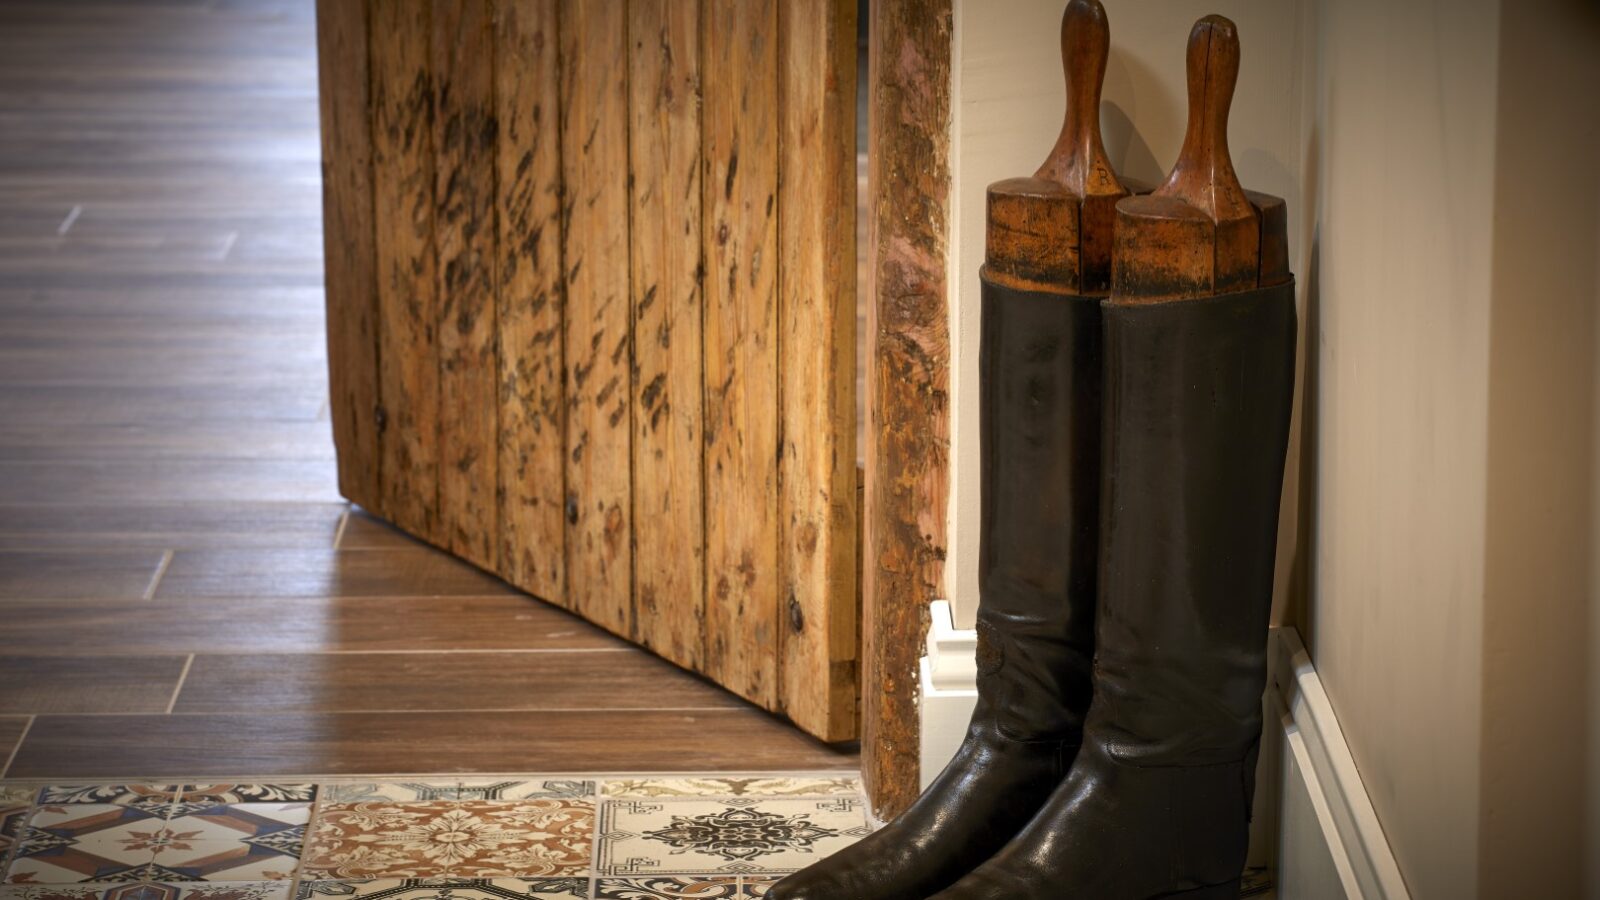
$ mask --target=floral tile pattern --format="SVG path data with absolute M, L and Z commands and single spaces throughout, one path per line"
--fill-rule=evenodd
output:
M 40 803 L 23 829 L 5 880 L 9 883 L 65 883 L 85 881 L 127 881 L 146 877 L 142 871 L 154 862 L 156 847 L 161 843 L 165 822 L 165 811 L 103 803 Z
M 868 834 L 862 801 L 855 797 L 795 799 L 775 798 L 726 797 L 713 799 L 664 801 L 608 800 L 602 810 L 595 867 L 599 875 L 686 874 L 719 873 L 746 874 L 790 873 Z
M 468 877 L 540 876 L 577 873 L 587 869 L 594 815 L 593 805 L 587 801 L 536 799 L 513 801 L 468 801 L 324 803 L 308 839 L 303 862 L 305 878 L 328 879 L 371 877 L 421 877 L 440 874 Z
M 132 807 L 163 812 L 170 808 L 177 799 L 180 789 L 178 785 L 67 785 L 43 787 L 39 792 L 38 803 L 56 806 L 74 804 L 106 804 Z
M 743 900 L 765 896 L 772 879 L 731 876 L 654 876 L 634 879 L 597 879 L 594 900 L 678 900 L 683 897 L 692 900 Z
M 367 782 L 324 786 L 320 794 L 325 802 L 344 803 L 383 801 L 413 802 L 418 801 L 445 801 L 455 799 L 458 789 L 457 783 L 386 782 Z
M 859 796 L 861 791 L 860 780 L 851 777 L 735 776 L 703 776 L 695 777 L 628 779 L 610 779 L 604 784 L 607 797 L 644 798 L 742 796 Z
M 566 779 L 536 780 L 471 779 L 460 782 L 455 800 L 516 800 L 540 798 L 559 799 L 588 799 L 595 795 L 597 788 L 595 781 Z
M 813 862 L 869 833 L 859 780 L 843 774 L 705 774 L 599 776 L 562 775 L 348 778 L 325 782 L 22 785 L 0 782 L 0 900 L 702 900 L 757 900 L 783 875 Z
M 0 900 L 290 900 L 290 886 L 288 882 L 189 884 L 150 882 L 114 883 L 0 887 Z
M 302 882 L 294 900 L 354 900 L 358 898 L 374 900 L 571 900 L 575 898 L 589 898 L 587 877 L 546 878 L 541 879 L 435 877 L 431 878 L 389 879 Z

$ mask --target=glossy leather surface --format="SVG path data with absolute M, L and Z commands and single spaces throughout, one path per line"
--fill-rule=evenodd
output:
M 921 900 L 962 877 L 1006 844 L 1031 818 L 1065 776 L 1078 747 L 1090 695 L 1099 488 L 1101 307 L 1098 299 L 1008 288 L 983 280 L 981 433 L 982 463 L 978 705 L 961 748 L 950 764 L 910 808 L 870 837 L 774 885 L 768 897 L 779 900 Z
M 935 896 L 940 900 L 1144 900 L 1152 897 L 1221 895 L 1231 889 L 1245 862 L 1263 690 L 1279 499 L 1292 399 L 1295 329 L 1292 284 L 1231 295 L 1137 307 L 1105 307 L 1105 419 L 1099 599 L 1094 691 L 1082 748 L 1067 778 L 1014 842 L 955 886 Z

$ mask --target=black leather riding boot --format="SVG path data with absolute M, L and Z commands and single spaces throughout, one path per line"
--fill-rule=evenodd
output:
M 775 900 L 921 900 L 956 881 L 1001 848 L 1023 827 L 1064 777 L 1077 752 L 1090 697 L 1101 413 L 1099 298 L 1015 289 L 995 283 L 985 275 L 982 287 L 981 390 L 982 490 L 978 680 L 979 701 L 958 754 L 916 802 L 895 820 L 862 841 L 776 884 L 768 895 Z
M 1101 545 L 1094 692 L 1081 751 L 1067 778 L 1014 842 L 936 900 L 1234 898 L 1246 854 L 1266 668 L 1266 645 L 1280 492 L 1292 399 L 1295 329 L 1292 283 L 1234 294 L 1139 306 L 1105 305 L 1105 420 L 1101 507 Z

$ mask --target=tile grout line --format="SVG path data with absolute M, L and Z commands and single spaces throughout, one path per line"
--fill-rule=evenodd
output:
M 19 735 L 16 743 L 7 757 L 4 766 L 0 766 L 0 778 L 5 777 L 21 750 L 23 743 L 27 738 L 37 717 L 31 714 Z
M 58 226 L 56 233 L 58 237 L 64 237 L 82 214 L 83 208 L 81 204 L 75 204 Z
M 337 551 L 341 549 L 341 544 L 349 522 L 351 513 L 349 508 L 347 507 L 342 514 L 339 521 L 333 541 L 332 548 Z
M 141 599 L 145 601 L 153 600 L 161 582 L 169 567 L 174 557 L 174 550 L 169 548 L 163 551 L 162 557 Z
M 189 654 L 181 670 L 165 712 L 168 715 L 173 715 L 177 701 L 186 681 L 195 658 L 195 654 Z

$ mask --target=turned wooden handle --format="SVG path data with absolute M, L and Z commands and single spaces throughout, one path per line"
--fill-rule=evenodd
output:
M 1066 87 L 1066 102 L 1062 127 L 1056 143 L 1035 174 L 1062 184 L 1082 197 L 1087 186 L 1098 177 L 1115 178 L 1104 151 L 1099 122 L 1099 109 L 1110 44 L 1109 27 L 1104 8 L 1098 0 L 1069 0 L 1063 15 L 1060 40 Z
M 1151 302 L 1250 289 L 1258 285 L 1261 256 L 1260 218 L 1235 174 L 1227 142 L 1227 121 L 1239 70 L 1240 48 L 1236 26 L 1226 17 L 1211 15 L 1200 19 L 1192 29 L 1187 49 L 1188 109 L 1187 131 L 1179 156 L 1165 182 L 1147 198 L 1129 198 L 1117 206 L 1116 239 L 1117 246 L 1113 293 L 1120 302 Z
M 1103 144 L 1099 117 L 1102 89 L 1109 55 L 1110 37 L 1107 15 L 1099 0 L 1070 0 L 1063 13 L 1060 41 L 1066 88 L 1066 103 L 1062 127 L 1056 143 L 1034 176 L 1060 183 L 1081 201 L 1079 232 L 1079 289 L 1086 293 L 1100 293 L 1109 289 L 1116 202 L 1130 193 L 1113 170 Z

